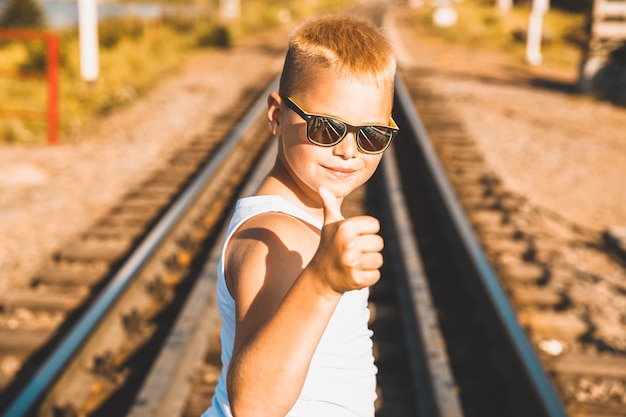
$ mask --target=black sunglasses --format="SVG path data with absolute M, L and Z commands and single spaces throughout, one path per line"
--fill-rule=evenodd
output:
M 306 124 L 306 131 L 308 140 L 317 145 L 326 147 L 330 147 L 337 144 L 346 137 L 347 133 L 351 131 L 355 133 L 357 148 L 362 152 L 368 154 L 377 154 L 381 153 L 388 148 L 392 140 L 398 133 L 399 129 L 394 120 L 390 117 L 391 126 L 377 125 L 360 125 L 356 126 L 334 117 L 324 115 L 308 113 L 301 108 L 289 97 L 285 96 L 281 96 L 287 106 L 305 120 Z

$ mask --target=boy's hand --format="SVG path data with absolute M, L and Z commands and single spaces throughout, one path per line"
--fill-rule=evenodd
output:
M 382 265 L 383 259 L 380 252 L 383 248 L 384 244 L 383 240 L 378 234 L 380 227 L 378 220 L 370 216 L 362 216 L 344 219 L 337 199 L 330 190 L 321 186 L 318 191 L 324 208 L 324 223 L 319 247 L 311 262 L 312 266 L 320 272 L 322 278 L 335 292 L 340 293 L 373 285 L 380 277 L 379 269 Z
M 324 226 L 339 221 L 344 220 L 339 203 L 335 195 L 329 190 L 325 187 L 321 186 L 318 190 L 323 205 L 324 211 Z

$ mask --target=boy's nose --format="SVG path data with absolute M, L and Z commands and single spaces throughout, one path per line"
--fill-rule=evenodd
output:
M 333 147 L 333 154 L 337 156 L 341 157 L 345 159 L 353 158 L 357 155 L 359 151 L 356 142 L 356 132 L 348 132 L 341 142 L 334 146 Z

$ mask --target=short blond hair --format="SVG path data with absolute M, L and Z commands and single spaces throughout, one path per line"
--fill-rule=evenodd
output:
M 363 20 L 343 15 L 331 15 L 308 21 L 297 28 L 291 35 L 280 80 L 279 93 L 285 95 L 290 95 L 308 86 L 307 80 L 312 72 L 329 69 L 336 72 L 338 77 L 347 78 L 354 78 L 380 86 L 388 86 L 393 94 L 393 84 L 396 68 L 396 62 L 392 45 L 379 28 Z

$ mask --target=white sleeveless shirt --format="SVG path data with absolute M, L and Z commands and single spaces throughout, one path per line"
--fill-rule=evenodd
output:
M 287 415 L 289 417 L 373 417 L 376 397 L 376 369 L 372 352 L 371 332 L 368 328 L 369 311 L 367 307 L 369 288 L 346 292 L 341 298 L 314 353 L 303 388 L 296 403 Z M 321 230 L 322 222 L 298 207 L 278 196 L 253 196 L 238 201 L 229 226 L 218 267 L 217 292 L 218 308 L 221 318 L 222 369 L 211 406 L 201 417 L 232 417 L 226 389 L 226 376 L 232 353 L 235 331 L 235 303 L 227 287 L 224 275 L 224 257 L 226 248 L 230 239 L 243 222 L 258 214 L 269 212 L 280 212 L 296 217 Z

